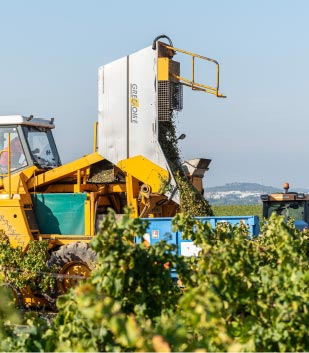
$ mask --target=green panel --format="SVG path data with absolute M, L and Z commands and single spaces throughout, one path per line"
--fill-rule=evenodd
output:
M 85 209 L 85 202 L 87 198 L 87 195 L 83 193 L 47 193 L 43 194 L 33 194 L 32 198 L 34 206 L 34 210 L 41 234 L 51 234 L 74 235 L 84 235 L 85 233 L 84 215 Z

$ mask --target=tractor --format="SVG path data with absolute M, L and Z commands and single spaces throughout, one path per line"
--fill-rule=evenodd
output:
M 289 192 L 289 183 L 284 183 L 283 188 L 284 192 L 280 193 L 264 194 L 260 196 L 263 206 L 263 217 L 267 219 L 271 216 L 272 213 L 276 213 L 278 215 L 283 215 L 286 220 L 293 219 L 296 228 L 301 230 L 308 227 L 309 221 L 309 196 L 304 193 L 296 192 Z

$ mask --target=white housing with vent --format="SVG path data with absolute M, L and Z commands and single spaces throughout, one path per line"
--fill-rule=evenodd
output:
M 125 159 L 141 155 L 170 172 L 172 186 L 177 186 L 169 167 L 158 140 L 158 131 L 159 127 L 158 118 L 158 51 L 150 46 L 142 50 L 100 67 L 99 72 L 98 97 L 99 101 L 98 124 L 98 151 L 104 158 L 117 165 L 118 162 Z M 179 196 L 177 192 L 172 196 L 175 202 L 179 203 Z

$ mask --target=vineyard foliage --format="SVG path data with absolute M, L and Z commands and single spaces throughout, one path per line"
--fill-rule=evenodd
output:
M 142 242 L 133 245 L 135 235 L 143 238 L 146 228 L 146 222 L 139 219 L 131 219 L 129 212 L 117 222 L 113 211 L 102 221 L 101 230 L 91 243 L 97 254 L 97 265 L 90 278 L 59 298 L 57 303 L 58 312 L 54 320 L 49 322 L 33 314 L 22 315 L 11 306 L 9 296 L 1 291 L 0 318 L 0 350 L 5 351 L 153 351 L 161 352 L 194 351 L 309 351 L 309 298 L 308 231 L 298 231 L 291 222 L 287 224 L 281 216 L 272 216 L 268 223 L 262 225 L 260 237 L 251 238 L 245 225 L 234 226 L 220 223 L 215 230 L 188 215 L 180 214 L 173 219 L 173 230 L 181 230 L 185 238 L 191 239 L 201 249 L 198 257 L 186 258 L 177 255 L 175 247 L 163 241 L 151 247 Z M 171 275 L 173 269 L 178 272 L 179 282 L 176 286 Z
M 55 272 L 56 268 L 49 268 L 46 264 L 48 256 L 48 245 L 47 241 L 31 242 L 29 246 L 28 250 L 25 254 L 21 248 L 15 248 L 11 247 L 8 237 L 4 233 L 0 231 L 0 267 L 5 283 L 9 284 L 19 291 L 28 286 L 33 290 L 40 292 L 49 292 L 55 286 L 55 279 L 51 276 L 47 276 L 44 274 Z
M 262 213 L 262 206 L 261 204 L 258 204 L 254 205 L 213 205 L 211 206 L 215 215 L 218 216 L 247 216 L 254 215 L 259 216 L 260 220 L 261 219 L 263 218 Z

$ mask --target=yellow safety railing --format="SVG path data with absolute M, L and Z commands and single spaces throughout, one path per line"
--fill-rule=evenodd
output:
M 185 78 L 181 76 L 177 75 L 173 73 L 172 76 L 179 80 L 181 84 L 191 87 L 192 90 L 198 90 L 213 94 L 220 98 L 225 98 L 227 97 L 219 92 L 220 71 L 220 67 L 219 63 L 215 60 L 207 57 L 196 54 L 177 48 L 168 45 L 164 43 L 160 43 L 167 48 L 175 52 L 183 53 L 192 57 L 192 76 L 191 80 Z M 199 83 L 195 82 L 195 59 L 200 59 L 214 63 L 216 66 L 216 86 L 214 87 Z

